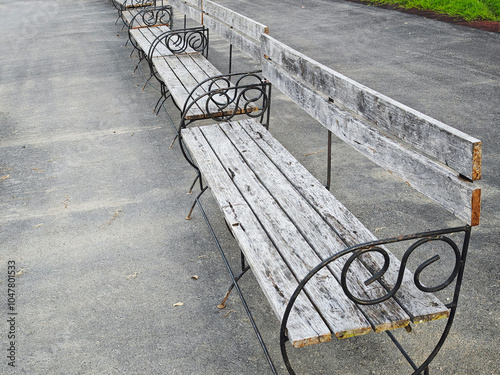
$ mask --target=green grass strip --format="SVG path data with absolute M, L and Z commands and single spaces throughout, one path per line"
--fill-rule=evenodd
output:
M 367 0 L 372 3 L 377 4 L 391 4 L 400 6 L 404 8 L 414 8 L 424 10 L 431 10 L 439 13 L 462 18 L 468 21 L 481 20 L 500 21 L 500 0 Z

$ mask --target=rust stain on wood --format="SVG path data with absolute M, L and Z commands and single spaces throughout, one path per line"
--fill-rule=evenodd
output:
M 481 178 L 482 169 L 481 171 L 482 156 L 482 144 L 483 143 L 479 142 L 474 144 L 473 149 L 473 162 L 472 179 L 473 181 L 482 179 Z
M 330 334 L 321 335 L 321 336 L 298 340 L 293 342 L 292 344 L 294 348 L 299 348 L 324 342 L 332 341 L 331 340 L 331 334 L 329 333 Z
M 471 217 L 471 226 L 475 226 L 479 225 L 480 218 L 481 204 L 481 189 L 478 189 L 473 191 L 472 195 L 471 204 L 472 208 Z
M 413 323 L 416 324 L 428 322 L 436 320 L 448 318 L 449 316 L 449 310 L 433 314 L 429 314 L 422 316 L 414 317 L 412 320 Z

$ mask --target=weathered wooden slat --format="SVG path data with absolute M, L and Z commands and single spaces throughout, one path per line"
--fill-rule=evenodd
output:
M 320 260 L 306 241 L 297 230 L 293 222 L 289 220 L 272 195 L 268 194 L 245 163 L 239 156 L 238 152 L 217 125 L 200 128 L 225 169 L 218 173 L 231 174 L 231 179 L 255 214 L 260 223 L 294 275 L 301 280 Z M 348 337 L 368 333 L 371 329 L 368 322 L 354 304 L 343 295 L 337 293 L 340 286 L 333 276 L 326 269 L 307 285 L 306 291 L 318 310 L 328 319 L 327 323 L 338 337 Z M 256 259 L 256 267 L 262 267 L 258 262 L 263 262 L 267 267 L 266 254 L 261 251 L 260 260 Z M 301 346 L 308 344 L 314 340 L 295 341 L 294 346 Z M 241 222 L 241 225 L 247 228 L 247 222 Z M 241 182 L 246 186 L 242 189 Z M 290 294 L 284 296 L 288 298 Z
M 266 26 L 256 21 L 231 10 L 210 0 L 204 0 L 203 5 L 203 10 L 204 14 L 219 20 L 224 23 L 233 28 L 257 42 L 260 42 L 260 38 L 261 34 L 269 34 L 269 28 Z
M 397 142 L 392 138 L 359 118 L 331 103 L 328 98 L 314 90 L 278 65 L 271 60 L 263 59 L 263 75 L 272 82 L 274 86 L 283 92 L 304 109 L 308 113 L 345 142 L 373 161 L 396 175 L 418 191 L 426 195 L 444 207 L 456 216 L 474 226 L 479 224 L 480 210 L 480 190 L 445 166 L 422 155 L 418 152 Z
M 245 183 L 254 178 L 250 171 L 254 173 L 262 187 L 254 194 L 250 193 L 250 197 L 259 196 L 254 209 L 258 218 L 260 210 L 270 210 L 269 206 L 260 206 L 260 198 L 268 192 L 277 203 L 280 212 L 272 210 L 269 216 L 278 219 L 281 215 L 283 222 L 289 219 L 312 248 L 316 256 L 308 255 L 308 259 L 312 262 L 310 269 L 323 260 L 345 249 L 346 245 L 318 213 L 308 200 L 297 191 L 295 187 L 250 137 L 238 122 L 233 122 L 219 125 L 245 161 L 246 166 L 236 162 L 236 157 L 229 160 L 233 163 L 232 168 L 237 169 L 240 173 L 247 168 L 250 173 L 244 175 Z M 403 327 L 409 324 L 410 318 L 393 299 L 376 305 L 358 307 L 368 319 L 376 332 Z M 382 285 L 375 283 L 367 287 L 362 283 L 373 275 L 360 263 L 354 262 L 351 268 L 353 274 L 349 278 L 349 282 L 356 294 L 361 296 L 365 299 L 374 299 L 384 296 L 386 292 Z M 341 258 L 329 266 L 338 282 L 340 282 L 342 268 L 347 258 Z M 282 233 L 279 219 L 277 223 L 269 222 L 275 232 Z M 224 137 L 215 138 L 216 147 L 222 147 L 225 141 Z M 310 296 L 316 304 L 324 298 L 324 291 L 318 298 Z M 352 304 L 342 292 L 339 293 L 340 283 L 334 290 Z M 201 129 L 203 133 L 214 132 L 214 127 Z M 307 273 L 307 268 L 297 278 L 303 278 Z M 294 248 L 302 250 L 303 246 L 295 243 Z M 319 205 L 323 202 L 314 202 L 313 205 Z M 252 122 L 258 124 L 252 120 L 248 120 L 243 123 Z M 324 316 L 327 322 L 332 318 Z M 234 181 L 238 186 L 238 182 L 235 176 Z M 246 198 L 247 190 L 242 194 Z M 289 259 L 288 253 L 284 258 Z M 277 246 L 280 251 L 282 246 Z
M 179 108 L 183 109 L 191 91 L 197 86 L 198 82 L 193 78 L 191 74 L 179 60 L 179 58 L 186 58 L 190 59 L 191 54 L 181 54 L 179 55 L 165 56 L 153 59 L 153 63 L 159 75 L 162 79 L 173 99 Z M 196 104 L 190 107 L 188 118 L 203 118 L 205 111 L 201 106 Z M 197 90 L 197 95 L 202 95 L 204 92 L 201 88 Z
M 222 109 L 211 100 L 209 102 L 209 96 L 203 96 L 210 89 L 214 90 L 227 88 L 224 86 L 215 84 L 210 87 L 210 82 L 197 86 L 210 77 L 215 77 L 221 74 L 214 66 L 199 53 L 191 53 L 153 58 L 153 62 L 159 74 L 178 106 L 183 109 L 186 102 L 196 101 L 196 103 L 190 107 L 185 117 L 188 120 L 193 120 L 219 116 L 244 113 L 245 108 L 234 109 L 237 107 L 232 103 Z M 229 99 L 224 95 L 216 98 L 219 105 Z M 257 111 L 258 107 L 254 105 L 248 105 L 247 110 Z M 228 94 L 230 96 L 234 95 L 235 90 L 230 90 Z M 194 90 L 195 95 L 188 96 Z M 207 111 L 207 101 L 208 105 L 209 111 Z
M 152 0 L 151 1 L 145 0 L 113 0 L 115 3 L 120 5 L 121 6 L 126 8 L 141 7 L 154 5 L 154 1 Z
M 317 62 L 271 37 L 264 35 L 262 39 L 264 56 L 275 64 L 307 83 L 312 88 L 321 92 L 331 101 L 368 120 L 392 137 L 396 137 L 416 148 L 421 152 L 434 158 L 471 180 L 478 180 L 481 176 L 481 141 L 419 112 L 375 91 Z
M 343 240 L 347 247 L 378 240 L 364 225 L 315 178 L 261 125 L 252 121 L 240 120 L 243 130 L 247 132 L 287 178 L 304 197 L 310 202 L 314 202 L 315 209 Z M 432 294 L 420 292 L 413 282 L 413 276 L 410 271 L 406 270 L 403 284 L 395 298 L 411 318 L 413 323 L 418 323 L 448 317 L 450 312 L 443 303 Z M 396 283 L 401 262 L 390 252 L 391 266 L 382 280 L 385 285 L 392 286 Z M 381 263 L 369 256 L 365 256 L 366 262 L 371 264 L 375 261 L 376 267 L 371 267 L 372 270 L 381 268 Z
M 192 129 L 184 129 L 182 133 L 184 143 L 202 170 L 205 179 L 211 188 L 212 193 L 223 213 L 230 228 L 243 251 L 248 262 L 257 280 L 279 320 L 283 315 L 288 297 L 292 294 L 298 284 L 253 213 L 237 190 L 230 177 L 225 171 L 198 128 Z M 292 312 L 287 327 L 289 336 L 295 344 L 301 346 L 331 340 L 331 333 L 305 295 L 300 295 Z
M 215 32 L 235 47 L 248 56 L 255 60 L 260 62 L 260 43 L 250 38 L 226 24 L 217 19 L 205 14 L 203 22 L 204 26 L 208 27 L 211 31 Z
M 200 24 L 204 23 L 203 22 L 202 4 L 202 0 L 168 0 L 168 3 L 173 7 L 189 17 L 190 18 Z
M 149 27 L 134 29 L 130 30 L 130 34 L 132 38 L 136 41 L 137 45 L 143 52 L 147 54 L 152 44 L 157 37 L 162 34 L 166 32 L 170 31 L 169 26 L 161 25 L 156 27 Z M 172 52 L 163 44 L 159 43 L 156 47 L 153 53 L 153 57 L 172 55 Z

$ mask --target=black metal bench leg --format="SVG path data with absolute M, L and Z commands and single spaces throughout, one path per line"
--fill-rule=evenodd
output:
M 238 294 L 253 328 L 265 355 L 271 370 L 274 375 L 278 374 L 277 370 L 271 358 L 268 350 L 265 344 L 251 312 L 239 286 L 236 277 L 233 272 L 225 255 L 215 233 L 207 216 L 198 198 L 196 201 L 199 207 L 203 217 L 209 229 L 219 251 L 221 255 L 225 265 L 230 275 L 231 279 Z
M 227 292 L 222 301 L 217 307 L 220 309 L 222 309 L 226 307 L 226 302 L 235 285 L 234 281 L 230 286 Z M 250 268 L 250 266 L 246 266 L 239 275 L 235 277 L 236 282 L 238 282 L 241 278 Z
M 186 218 L 186 220 L 190 220 L 191 218 L 192 213 L 195 207 L 199 200 L 199 199 L 208 188 L 208 186 L 203 189 L 202 190 L 195 199 L 195 200 L 192 206 L 191 207 L 189 212 Z M 194 187 L 194 184 L 198 178 L 202 178 L 199 176 L 198 175 L 193 184 Z

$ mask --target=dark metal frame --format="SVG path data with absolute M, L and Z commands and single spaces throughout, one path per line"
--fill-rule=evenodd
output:
M 162 6 L 153 6 L 145 7 L 138 12 L 132 19 L 128 25 L 128 38 L 127 45 L 129 40 L 134 49 L 131 54 L 132 55 L 135 50 L 140 51 L 135 41 L 131 36 L 130 31 L 135 28 L 142 27 L 151 27 L 163 25 L 170 26 L 168 27 L 173 28 L 173 10 L 172 6 L 168 5 L 164 5 Z M 143 26 L 134 26 L 137 22 L 138 23 Z
M 143 89 L 148 85 L 153 77 L 159 82 L 161 95 L 155 106 L 154 111 L 158 114 L 163 104 L 168 98 L 169 94 L 162 79 L 158 75 L 153 63 L 153 57 L 156 49 L 160 46 L 166 48 L 173 54 L 178 54 L 187 53 L 188 48 L 195 52 L 200 52 L 206 58 L 208 57 L 209 43 L 209 29 L 203 26 L 198 27 L 188 28 L 167 31 L 157 36 L 150 46 L 147 52 L 141 50 L 135 46 L 139 56 L 139 60 L 134 70 L 140 70 L 140 64 L 145 60 L 147 61 L 150 73 L 148 78 L 145 78 L 145 83 Z
M 116 22 L 115 20 L 115 25 L 121 18 L 123 22 L 122 13 L 122 12 L 128 8 L 143 7 L 152 6 L 156 6 L 156 0 L 126 0 L 123 5 L 114 0 L 112 0 L 112 5 L 116 8 L 118 12 L 118 16 Z
M 288 339 L 286 333 L 286 325 L 292 308 L 298 296 L 303 290 L 308 281 L 312 279 L 318 272 L 336 260 L 344 256 L 350 256 L 342 269 L 341 283 L 344 293 L 357 304 L 370 305 L 380 303 L 392 297 L 397 292 L 401 285 L 406 264 L 410 255 L 422 245 L 432 241 L 441 241 L 447 243 L 453 251 L 455 256 L 455 264 L 452 272 L 442 284 L 431 287 L 424 286 L 420 281 L 420 276 L 423 270 L 433 263 L 441 260 L 437 255 L 423 262 L 417 269 L 414 275 L 414 282 L 418 289 L 424 292 L 433 293 L 445 289 L 455 282 L 452 302 L 446 305 L 450 310 L 448 321 L 439 341 L 425 361 L 419 367 L 415 363 L 390 331 L 385 331 L 414 370 L 413 375 L 423 374 L 429 374 L 429 365 L 442 347 L 449 333 L 455 317 L 463 276 L 470 238 L 471 227 L 467 226 L 420 233 L 371 242 L 350 247 L 325 260 L 316 267 L 302 280 L 290 299 L 282 319 L 280 334 L 280 343 L 283 360 L 290 374 L 295 374 L 288 357 L 285 344 Z M 361 259 L 362 255 L 368 252 L 375 252 L 381 254 L 384 258 L 384 265 L 371 279 L 364 281 L 366 285 L 380 279 L 389 268 L 390 262 L 387 251 L 383 245 L 406 241 L 414 241 L 405 253 L 402 259 L 397 282 L 393 287 L 387 286 L 388 291 L 385 296 L 371 301 L 359 299 L 351 293 L 347 284 L 347 274 L 350 266 L 354 260 Z M 462 232 L 464 236 L 461 252 L 456 242 L 445 235 Z

